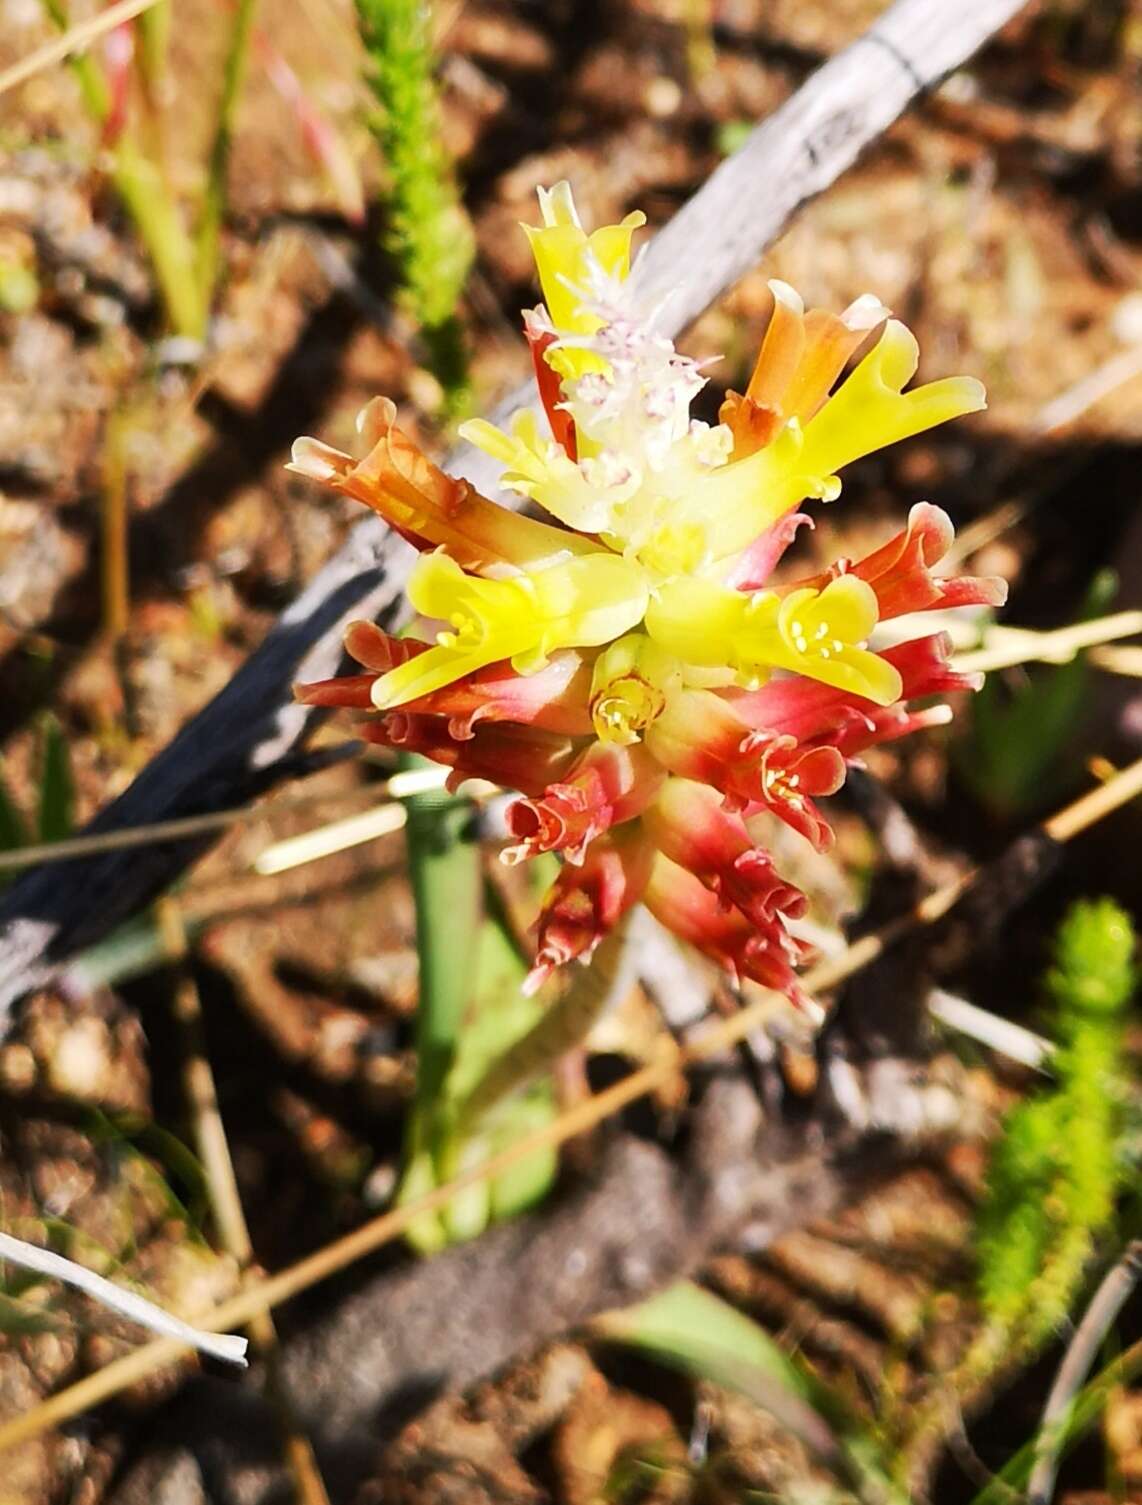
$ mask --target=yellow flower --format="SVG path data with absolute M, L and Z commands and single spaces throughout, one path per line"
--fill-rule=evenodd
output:
M 407 586 L 410 603 L 425 617 L 450 621 L 453 630 L 438 633 L 436 646 L 382 675 L 373 685 L 372 698 L 377 709 L 390 709 L 427 694 L 493 662 L 510 659 L 515 670 L 526 675 L 543 667 L 549 654 L 559 648 L 598 646 L 621 636 L 643 619 L 648 597 L 646 578 L 640 566 L 615 555 L 598 552 L 552 567 L 497 581 L 466 574 L 447 554 L 435 553 L 421 557 Z
M 526 408 L 513 416 L 510 433 L 506 434 L 484 419 L 474 419 L 463 423 L 458 431 L 462 437 L 505 465 L 500 484 L 536 501 L 550 514 L 578 532 L 595 533 L 605 529 L 611 520 L 612 501 L 602 489 L 592 486 L 578 464 L 571 460 L 561 446 L 541 433 L 536 413 Z
M 367 502 L 423 553 L 407 591 L 435 641 L 399 641 L 359 623 L 347 644 L 368 672 L 301 689 L 305 703 L 378 710 L 363 735 L 382 746 L 420 752 L 451 769 L 450 781 L 486 777 L 524 796 L 510 809 L 508 861 L 531 852 L 560 850 L 568 862 L 541 916 L 533 988 L 557 965 L 589 952 L 640 897 L 658 918 L 738 975 L 798 998 L 799 947 L 785 925 L 804 911 L 805 899 L 778 875 L 746 818 L 761 805 L 823 851 L 833 834 L 814 801 L 839 789 L 848 762 L 869 746 L 945 720 L 947 707 L 916 711 L 912 702 L 977 686 L 948 667 L 943 635 L 911 639 L 877 654 L 868 645 L 879 615 L 1003 600 L 1002 582 L 933 576 L 951 540 L 950 522 L 933 507 L 915 509 L 906 531 L 857 562 L 840 560 L 799 582 L 769 589 L 774 570 L 806 516 L 795 511 L 804 500 L 835 501 L 840 470 L 864 455 L 985 405 L 980 383 L 961 376 L 905 390 L 918 365 L 915 338 L 868 294 L 837 315 L 806 309 L 792 287 L 772 282 L 773 314 L 745 393 L 728 393 L 714 425 L 691 417 L 704 369 L 639 316 L 624 288 L 637 214 L 587 235 L 564 182 L 539 194 L 544 224 L 528 232 L 547 304 L 524 316 L 543 414 L 518 413 L 506 433 L 481 420 L 461 432 L 503 465 L 502 483 L 550 513 L 550 524 L 498 506 L 433 466 L 397 428 L 391 403 L 372 404 L 361 421 L 369 452 L 359 461 L 309 440 L 295 450 L 295 467 Z M 870 344 L 847 380 L 844 370 Z
M 865 455 L 986 406 L 986 392 L 979 380 L 969 377 L 950 377 L 903 392 L 903 387 L 915 373 L 918 363 L 918 345 L 912 333 L 899 321 L 889 320 L 879 341 L 805 427 L 805 441 L 800 463 L 813 473 L 827 475 Z
M 703 579 L 681 579 L 659 589 L 647 612 L 646 628 L 658 645 L 689 663 L 712 666 L 729 665 L 753 688 L 763 682 L 774 667 L 791 671 L 886 706 L 901 696 L 900 674 L 884 658 L 868 650 L 867 640 L 878 617 L 876 594 L 867 583 L 852 575 L 842 575 L 818 591 L 810 586 L 794 591 L 782 601 L 774 592 L 742 593 Z
M 771 441 L 740 459 L 712 470 L 689 489 L 670 519 L 675 530 L 689 523 L 704 528 L 707 560 L 717 561 L 739 552 L 768 527 L 806 499 L 833 501 L 842 491 L 836 472 L 856 459 L 987 405 L 984 389 L 975 378 L 954 376 L 906 391 L 901 390 L 918 366 L 918 346 L 911 332 L 900 322 L 890 319 L 876 345 L 803 427 L 795 416 L 783 425 Z
M 876 596 L 870 585 L 853 575 L 841 575 L 819 591 L 809 586 L 792 592 L 780 602 L 773 636 L 758 637 L 759 658 L 772 665 L 793 671 L 886 706 L 895 702 L 902 694 L 901 674 L 882 657 L 869 651 L 866 642 L 879 617 Z
M 588 235 L 581 226 L 569 183 L 563 180 L 549 190 L 538 189 L 543 227 L 523 226 L 533 252 L 546 306 L 557 331 L 587 335 L 599 330 L 603 320 L 582 306 L 582 299 L 594 283 L 596 268 L 607 276 L 623 281 L 629 272 L 631 239 L 634 231 L 647 222 L 641 210 L 627 215 L 620 224 L 600 227 Z M 577 352 L 562 352 L 562 363 L 574 368 L 566 374 L 579 374 L 590 367 L 583 365 Z
M 601 741 L 631 746 L 664 709 L 668 695 L 681 685 L 681 664 L 644 633 L 635 632 L 618 639 L 601 652 L 593 668 L 589 705 L 596 734 Z

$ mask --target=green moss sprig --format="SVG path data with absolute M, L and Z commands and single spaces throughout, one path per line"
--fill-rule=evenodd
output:
M 987 1195 L 978 1224 L 979 1292 L 990 1324 L 1025 1349 L 1038 1347 L 1064 1319 L 1100 1236 L 1112 1225 L 1123 1173 L 1117 1143 L 1123 1099 L 1122 1033 L 1124 1011 L 1133 991 L 1135 935 L 1129 917 L 1109 898 L 1075 903 L 1060 927 L 1046 986 L 1052 1005 L 1052 1032 L 1059 1045 L 1052 1061 L 1056 1081 L 1052 1090 L 1017 1107 L 1008 1118 L 992 1159 Z
M 369 83 L 380 107 L 372 126 L 383 152 L 388 179 L 386 247 L 399 268 L 405 304 L 419 326 L 433 373 L 444 388 L 447 407 L 454 412 L 463 406 L 467 382 L 467 359 L 456 309 L 474 255 L 474 239 L 459 199 L 449 160 L 441 139 L 429 11 L 423 0 L 356 0 L 360 28 L 370 65 Z

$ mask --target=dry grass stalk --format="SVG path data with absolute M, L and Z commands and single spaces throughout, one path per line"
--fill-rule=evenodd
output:
M 176 967 L 173 1009 L 182 1040 L 184 1056 L 183 1083 L 193 1122 L 195 1145 L 204 1170 L 213 1215 L 222 1247 L 235 1259 L 247 1284 L 254 1271 L 255 1257 L 218 1101 L 214 1075 L 206 1050 L 200 997 L 194 978 L 187 965 L 187 938 L 177 900 L 168 897 L 158 906 L 158 919 L 167 954 Z M 300 1505 L 330 1505 L 311 1444 L 302 1427 L 281 1377 L 277 1361 L 278 1337 L 273 1319 L 267 1309 L 252 1314 L 247 1325 L 251 1344 L 266 1363 L 266 1388 L 275 1408 L 282 1434 L 284 1458 L 294 1478 Z
M 97 39 L 156 4 L 159 0 L 118 0 L 118 3 L 74 26 L 0 73 L 0 96 L 41 71 L 83 50 Z

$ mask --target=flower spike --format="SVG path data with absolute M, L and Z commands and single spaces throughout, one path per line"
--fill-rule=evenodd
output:
M 755 837 L 768 813 L 823 850 L 834 836 L 819 802 L 840 789 L 849 762 L 871 746 L 947 720 L 945 697 L 979 685 L 948 667 L 949 642 L 939 633 L 876 652 L 870 643 L 878 623 L 909 612 L 1003 602 L 1003 581 L 936 575 L 953 542 L 950 519 L 927 502 L 913 508 L 904 529 L 861 560 L 840 559 L 809 579 L 775 582 L 772 574 L 800 527 L 814 520 L 804 504 L 837 500 L 844 466 L 877 449 L 984 406 L 983 388 L 965 376 L 908 388 L 919 362 L 915 338 L 869 294 L 838 315 L 808 309 L 788 284 L 772 282 L 773 313 L 745 393 L 729 393 L 713 426 L 690 417 L 706 373 L 637 315 L 625 287 L 639 214 L 588 233 L 565 183 L 540 192 L 541 225 L 527 230 L 545 302 L 523 318 L 543 414 L 518 413 L 505 431 L 474 419 L 461 432 L 504 466 L 502 484 L 544 509 L 553 522 L 519 516 L 438 469 L 397 426 L 393 404 L 378 398 L 359 418 L 365 454 L 360 461 L 308 438 L 295 445 L 294 468 L 368 504 L 421 551 L 407 594 L 420 619 L 416 637 L 396 639 L 369 623 L 351 623 L 344 642 L 361 671 L 297 689 L 303 702 L 364 712 L 366 740 L 430 757 L 448 768 L 450 788 L 477 777 L 518 793 L 508 810 L 508 862 L 556 851 L 564 863 L 540 910 L 532 991 L 573 958 L 585 959 L 632 905 L 643 900 L 662 923 L 732 973 L 804 1001 L 796 973 L 804 949 L 788 931 L 807 903 Z

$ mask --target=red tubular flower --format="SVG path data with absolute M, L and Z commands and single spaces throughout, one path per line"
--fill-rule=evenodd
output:
M 910 711 L 900 705 L 884 708 L 878 707 L 866 714 L 853 713 L 831 737 L 831 745 L 848 762 L 854 761 L 871 746 L 901 738 L 914 732 L 947 724 L 952 718 L 951 708 L 942 704 L 917 711 Z
M 542 309 L 525 311 L 523 317 L 524 330 L 532 358 L 537 390 L 554 438 L 562 447 L 569 459 L 577 460 L 577 444 L 574 421 L 562 405 L 562 392 L 559 377 L 545 357 L 558 338 L 555 330 L 545 323 Z
M 918 710 L 909 710 L 907 702 L 921 698 L 976 691 L 982 683 L 982 675 L 960 673 L 949 668 L 950 638 L 945 634 L 934 634 L 927 637 L 902 643 L 885 652 L 901 673 L 904 689 L 900 702 L 890 707 L 880 707 L 867 702 L 861 707 L 854 704 L 843 708 L 843 718 L 828 736 L 828 742 L 848 761 L 874 745 L 910 735 L 914 732 L 946 724 L 952 719 L 951 707 L 943 703 Z
M 604 936 L 644 894 L 654 856 L 654 846 L 637 820 L 592 841 L 581 866 L 565 865 L 545 899 L 538 923 L 538 945 L 535 963 L 524 985 L 525 992 L 534 993 L 554 970 L 575 958 L 587 959 Z
M 581 864 L 589 844 L 613 826 L 637 818 L 653 800 L 665 777 L 664 769 L 642 746 L 596 743 L 591 744 L 563 782 L 549 784 L 541 798 L 527 798 L 514 802 L 507 810 L 508 828 L 517 841 L 503 852 L 503 860 L 514 863 L 542 852 L 559 851 L 573 864 Z
M 506 662 L 497 662 L 407 704 L 406 710 L 447 716 L 451 735 L 460 740 L 470 737 L 477 724 L 485 722 L 507 722 L 571 736 L 588 736 L 593 730 L 587 700 L 591 678 L 590 667 L 574 649 L 554 654 L 544 669 L 523 677 Z
M 592 722 L 588 704 L 592 667 L 574 649 L 553 654 L 545 669 L 524 677 L 503 661 L 486 666 L 433 692 L 404 704 L 404 712 L 446 717 L 450 736 L 459 741 L 468 739 L 477 723 L 484 721 L 508 722 L 572 736 L 591 735 Z M 355 622 L 345 631 L 345 650 L 373 672 L 363 675 L 350 675 L 296 687 L 296 697 L 304 704 L 373 710 L 373 685 L 389 670 L 428 651 L 429 645 L 415 640 L 392 638 L 372 623 Z
M 779 915 L 762 927 L 748 920 L 736 909 L 726 910 L 720 903 L 718 897 L 691 873 L 659 852 L 654 861 L 643 897 L 648 909 L 667 929 L 692 944 L 738 978 L 748 978 L 800 1001 L 803 996 L 793 968 L 801 954 L 801 948 L 786 931 Z
M 725 809 L 716 791 L 704 784 L 673 777 L 668 779 L 644 818 L 644 825 L 662 854 L 690 871 L 715 893 L 724 907 L 734 906 L 755 925 L 765 930 L 780 913 L 795 918 L 804 913 L 807 902 L 801 891 L 781 878 L 769 854 L 753 844 L 742 817 Z
M 822 850 L 832 841 L 832 831 L 815 807 L 812 798 L 835 793 L 844 780 L 844 760 L 833 748 L 802 748 L 795 737 L 770 730 L 760 720 L 754 725 L 737 713 L 738 702 L 711 691 L 689 691 L 675 696 L 647 734 L 647 746 L 673 774 L 707 784 L 720 793 L 728 811 L 739 811 L 763 805 Z M 845 692 L 833 691 L 842 703 Z
M 790 736 L 800 744 L 820 745 L 833 741 L 855 722 L 874 720 L 878 712 L 897 709 L 907 702 L 929 696 L 977 690 L 982 682 L 980 675 L 957 673 L 947 664 L 951 644 L 947 634 L 940 633 L 894 645 L 880 655 L 901 674 L 902 692 L 897 707 L 884 708 L 867 699 L 800 677 L 776 679 L 755 691 L 727 690 L 720 695 L 735 716 L 749 727 L 763 733 Z
M 413 638 L 397 638 L 385 632 L 372 622 L 359 620 L 350 623 L 346 629 L 343 641 L 346 652 L 364 667 L 376 674 L 383 674 L 426 651 L 429 645 Z
M 296 685 L 294 689 L 295 698 L 302 704 L 319 707 L 337 707 L 346 709 L 367 710 L 372 709 L 372 688 L 377 676 L 371 673 L 362 675 L 345 675 L 322 681 Z
M 758 758 L 760 790 L 759 803 L 808 840 L 819 851 L 827 850 L 834 840 L 832 828 L 817 809 L 813 798 L 834 794 L 844 782 L 845 768 L 843 757 L 834 746 L 802 747 L 793 737 L 757 732 L 749 738 L 748 747 Z
M 748 744 L 753 728 L 739 716 L 726 698 L 712 691 L 692 690 L 673 695 L 663 712 L 648 728 L 645 739 L 648 749 L 672 774 L 706 784 L 721 792 L 728 810 L 741 810 L 761 797 L 757 758 L 752 755 Z
M 947 553 L 954 540 L 954 527 L 945 511 L 925 501 L 911 508 L 906 528 L 879 549 L 855 563 L 842 558 L 819 576 L 788 586 L 787 592 L 807 585 L 819 589 L 840 574 L 850 573 L 868 582 L 876 593 L 881 621 L 912 612 L 975 605 L 1000 607 L 1007 597 L 1007 583 L 998 577 L 934 577 L 931 571 Z
M 568 772 L 580 752 L 573 739 L 533 728 L 518 728 L 508 724 L 485 724 L 476 727 L 470 737 L 459 741 L 450 734 L 445 717 L 392 712 L 383 719 L 363 725 L 360 735 L 372 743 L 421 755 L 452 769 L 447 786 L 453 790 L 466 779 L 480 779 L 540 797 L 548 785 Z
M 342 640 L 347 653 L 370 672 L 363 675 L 343 676 L 293 687 L 295 696 L 302 704 L 359 709 L 372 709 L 372 686 L 380 675 L 426 651 L 429 645 L 413 639 L 398 639 L 386 633 L 375 624 L 367 621 L 354 621 L 346 629 Z
M 950 667 L 949 660 L 953 643 L 947 633 L 936 633 L 920 638 L 912 639 L 885 650 L 883 656 L 893 664 L 901 676 L 903 687 L 901 702 L 929 696 L 979 691 L 983 683 L 983 674 L 958 672 Z

